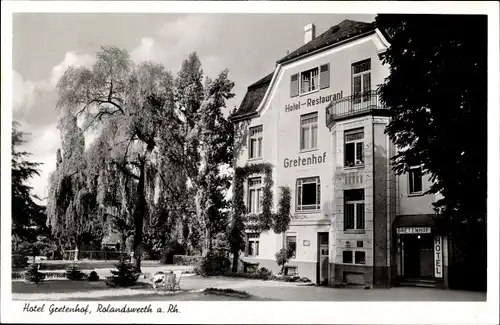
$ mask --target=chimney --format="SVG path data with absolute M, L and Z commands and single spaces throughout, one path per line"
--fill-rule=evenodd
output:
M 311 41 L 315 38 L 315 25 L 311 23 L 304 27 L 304 43 L 307 43 Z

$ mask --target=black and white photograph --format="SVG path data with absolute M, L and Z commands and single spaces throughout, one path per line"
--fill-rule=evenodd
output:
M 407 2 L 258 2 L 9 1 L 2 3 L 2 71 L 2 322 L 247 323 L 458 323 L 497 324 L 499 315 L 498 223 L 499 209 L 498 2 L 435 2 L 433 6 Z

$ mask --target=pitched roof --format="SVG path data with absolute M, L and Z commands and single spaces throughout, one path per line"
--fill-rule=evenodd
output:
M 262 100 L 268 88 L 272 78 L 274 72 L 273 72 L 248 87 L 247 92 L 240 106 L 232 118 L 234 120 L 238 120 L 244 118 L 249 117 L 256 112 L 258 107 Z
M 332 27 L 323 33 L 276 62 L 279 63 L 283 63 L 309 53 L 323 48 L 327 46 L 331 46 L 340 42 L 367 32 L 375 30 L 375 23 L 367 23 L 345 19 L 337 25 Z
M 276 62 L 282 64 L 287 62 L 312 53 L 321 49 L 332 46 L 343 41 L 368 32 L 375 30 L 375 23 L 368 23 L 349 20 L 346 19 L 337 25 L 332 27 L 328 30 Z M 247 92 L 240 106 L 232 118 L 235 121 L 247 118 L 253 116 L 256 112 L 259 105 L 264 97 L 272 78 L 273 72 L 248 87 Z

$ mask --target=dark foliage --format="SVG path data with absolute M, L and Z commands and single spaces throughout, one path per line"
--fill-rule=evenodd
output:
M 107 286 L 112 287 L 129 287 L 135 285 L 140 274 L 135 266 L 123 259 L 116 265 L 117 270 L 111 270 L 112 276 L 106 278 L 105 282 Z
M 231 264 L 230 260 L 227 256 L 223 254 L 219 254 L 215 251 L 210 251 L 201 260 L 194 270 L 197 275 L 208 276 L 214 276 L 223 274 L 228 271 Z
M 275 255 L 277 265 L 281 268 L 279 274 L 284 274 L 286 264 L 293 256 L 293 250 L 291 246 L 289 246 L 279 250 Z
M 166 248 L 163 252 L 162 256 L 161 261 L 164 264 L 174 264 L 174 255 L 184 255 L 186 252 L 184 245 L 180 244 L 177 240 L 173 240 L 167 244 Z
M 197 265 L 201 262 L 202 256 L 194 256 L 178 255 L 174 255 L 173 258 L 173 264 L 178 265 L 182 265 L 186 266 Z
M 34 263 L 32 263 L 28 268 L 25 274 L 24 273 L 24 278 L 27 282 L 34 283 L 38 284 L 39 283 L 45 279 L 45 274 L 41 273 L 38 269 L 38 265 Z
M 12 268 L 15 269 L 23 269 L 27 266 L 28 260 L 29 259 L 25 256 L 21 254 L 12 254 L 11 258 L 12 260 Z
M 73 281 L 79 281 L 84 279 L 85 275 L 78 267 L 76 264 L 74 264 L 67 268 L 66 273 L 66 278 Z
M 487 140 L 487 16 L 468 15 L 378 15 L 376 19 L 377 27 L 388 35 L 391 46 L 383 57 L 383 61 L 390 66 L 390 75 L 380 87 L 382 101 L 391 110 L 392 120 L 386 131 L 391 139 L 401 150 L 393 159 L 393 166 L 397 173 L 405 173 L 411 165 L 422 164 L 423 168 L 431 177 L 433 184 L 427 193 L 440 193 L 442 197 L 435 204 L 436 212 L 442 216 L 454 242 L 452 256 L 456 261 L 457 268 L 449 272 L 468 273 L 467 283 L 485 287 L 486 264 Z
M 98 281 L 99 279 L 99 277 L 96 271 L 92 271 L 89 275 L 88 277 L 88 281 Z

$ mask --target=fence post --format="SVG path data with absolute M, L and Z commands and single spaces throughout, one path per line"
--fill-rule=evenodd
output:
M 104 253 L 104 260 L 107 261 L 107 255 L 105 250 Z
M 74 261 L 78 261 L 78 250 L 79 252 L 78 247 L 76 247 L 74 253 Z

